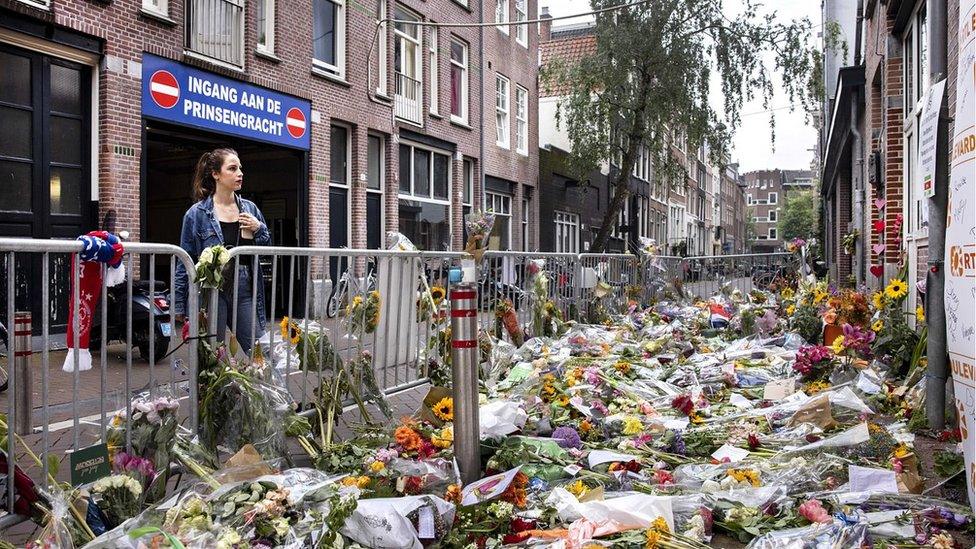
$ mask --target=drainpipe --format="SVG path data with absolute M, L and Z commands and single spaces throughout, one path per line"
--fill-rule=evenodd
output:
M 868 233 L 864 232 L 865 223 L 862 169 L 863 164 L 862 137 L 857 127 L 857 112 L 858 98 L 856 92 L 851 102 L 850 131 L 853 137 L 851 156 L 851 187 L 854 200 L 853 224 L 858 227 L 862 237 L 857 240 L 855 253 L 852 257 L 852 261 L 857 264 L 852 265 L 852 270 L 855 274 L 858 284 L 863 283 L 864 279 L 864 258 L 867 254 L 866 237 Z
M 484 129 L 485 91 L 485 76 L 486 72 L 484 64 L 485 60 L 485 46 L 484 42 L 485 26 L 479 26 L 479 71 L 480 103 L 478 110 L 479 114 L 479 157 L 479 170 L 481 183 L 480 206 L 478 209 L 483 211 L 485 207 L 485 185 L 486 181 L 485 172 L 485 133 Z M 478 0 L 479 23 L 484 24 L 484 0 Z
M 945 237 L 949 179 L 948 160 L 949 156 L 948 111 L 945 96 L 943 98 L 937 132 L 935 196 L 929 199 L 928 271 L 927 275 L 926 292 L 928 323 L 928 370 L 926 376 L 926 415 L 930 429 L 943 429 L 945 425 L 946 385 L 948 375 L 943 263 L 945 248 Z M 930 61 L 930 82 L 937 82 L 947 76 L 947 0 L 927 0 L 926 7 L 930 25 L 929 43 Z

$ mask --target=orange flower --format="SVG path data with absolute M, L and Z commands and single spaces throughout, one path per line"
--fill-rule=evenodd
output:
M 589 422 L 589 420 L 585 420 L 579 424 L 579 428 L 580 432 L 586 434 L 592 431 L 593 427 L 592 423 Z
M 406 450 L 409 451 L 417 450 L 420 446 L 421 442 L 420 436 L 412 429 L 405 425 L 397 428 L 395 432 L 395 439 L 398 444 Z
M 834 324 L 837 319 L 837 314 L 835 309 L 831 308 L 824 312 L 823 317 L 824 321 L 828 324 Z
M 447 489 L 444 498 L 446 501 L 456 503 L 454 504 L 459 504 L 461 500 L 461 490 L 458 484 L 451 484 Z

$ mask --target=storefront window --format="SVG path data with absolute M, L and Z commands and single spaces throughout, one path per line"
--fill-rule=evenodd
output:
M 511 243 L 512 227 L 512 213 L 511 209 L 512 201 L 512 195 L 489 192 L 486 195 L 486 211 L 495 213 L 495 220 L 493 229 L 489 239 L 489 248 L 505 251 L 512 249 Z
M 429 251 L 447 251 L 450 247 L 451 242 L 449 205 L 413 200 L 407 200 L 400 198 L 399 203 L 399 231 L 409 238 L 419 249 Z

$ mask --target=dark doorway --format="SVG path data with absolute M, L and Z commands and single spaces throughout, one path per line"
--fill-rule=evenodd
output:
M 244 184 L 240 195 L 255 202 L 262 213 L 271 232 L 273 245 L 293 247 L 307 245 L 307 152 L 153 121 L 146 121 L 144 148 L 144 191 L 142 240 L 179 245 L 183 215 L 194 202 L 192 195 L 192 175 L 197 161 L 204 152 L 220 147 L 231 147 L 239 153 L 244 174 Z M 275 309 L 269 317 L 282 316 L 288 312 L 287 295 L 290 264 L 288 259 L 280 258 L 277 262 L 276 288 L 271 288 L 272 258 L 264 256 L 261 260 L 265 284 L 266 306 L 271 307 L 273 290 Z M 294 310 L 302 310 L 304 294 L 304 262 L 295 265 Z M 169 281 L 169 258 L 157 258 L 156 279 Z
M 0 236 L 46 239 L 55 238 L 72 239 L 94 228 L 91 194 L 91 68 L 35 52 L 0 44 L 0 119 L 4 123 L 0 135 Z M 40 330 L 42 314 L 47 314 L 52 332 L 60 332 L 66 327 L 69 290 L 70 262 L 68 254 L 51 254 L 47 282 L 50 295 L 49 311 L 42 311 L 42 254 L 21 254 L 16 257 L 15 310 L 31 310 L 35 329 Z M 7 256 L 0 263 L 0 319 L 7 323 L 7 283 L 11 280 Z
M 366 205 L 367 211 L 366 215 L 367 221 L 367 248 L 372 249 L 378 249 L 383 247 L 382 228 L 382 194 L 371 193 L 367 193 L 366 198 Z
M 348 189 L 336 186 L 331 186 L 329 196 L 329 247 L 337 249 L 348 246 L 349 217 L 348 212 Z M 330 273 L 333 283 L 339 279 L 343 270 L 348 268 L 346 259 L 332 256 L 330 260 Z

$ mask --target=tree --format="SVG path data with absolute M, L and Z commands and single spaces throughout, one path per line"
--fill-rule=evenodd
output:
M 818 205 L 814 192 L 804 191 L 803 192 L 793 193 L 787 196 L 783 214 L 780 216 L 778 224 L 779 232 L 784 240 L 791 240 L 795 238 L 801 238 L 808 241 L 818 235 Z
M 594 49 L 576 62 L 554 61 L 542 70 L 543 81 L 552 89 L 569 90 L 560 100 L 556 123 L 566 127 L 572 146 L 569 165 L 579 178 L 611 160 L 610 179 L 613 195 L 590 251 L 603 252 L 617 216 L 628 195 L 629 179 L 642 144 L 654 163 L 655 176 L 667 181 L 679 181 L 686 173 L 674 155 L 678 148 L 695 152 L 703 144 L 707 145 L 712 163 L 722 165 L 733 130 L 739 125 L 742 104 L 758 95 L 769 109 L 775 86 L 768 67 L 771 56 L 781 75 L 782 85 L 790 101 L 808 107 L 807 78 L 815 58 L 807 46 L 810 25 L 807 19 L 789 24 L 775 23 L 773 15 L 759 16 L 757 6 L 747 0 L 740 14 L 730 18 L 723 12 L 721 0 L 640 0 L 596 16 Z M 709 86 L 713 73 L 717 73 L 723 96 L 724 117 L 709 105 Z M 591 0 L 592 9 L 599 10 L 621 5 L 621 0 Z

